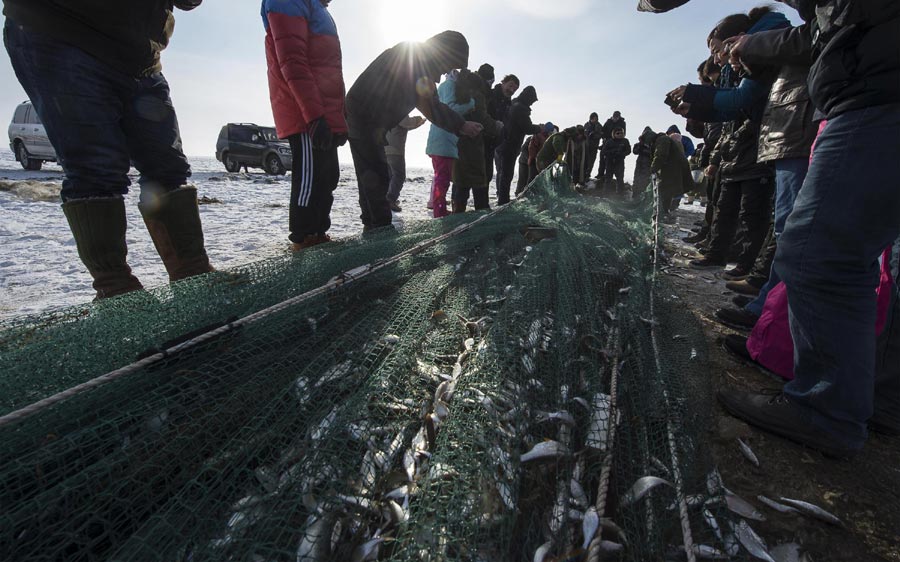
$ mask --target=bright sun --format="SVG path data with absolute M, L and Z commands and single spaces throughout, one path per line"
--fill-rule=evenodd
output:
M 377 28 L 385 42 L 392 45 L 404 41 L 421 41 L 448 28 L 446 0 L 379 0 L 375 6 Z

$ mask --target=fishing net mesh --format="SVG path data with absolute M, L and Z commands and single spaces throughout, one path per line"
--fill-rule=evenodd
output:
M 0 560 L 116 561 L 533 560 L 540 548 L 548 560 L 618 559 L 640 561 L 684 558 L 685 529 L 695 543 L 725 548 L 697 508 L 680 513 L 677 499 L 706 492 L 711 461 L 704 445 L 711 418 L 703 331 L 655 273 L 652 202 L 624 203 L 576 194 L 558 166 L 535 179 L 524 198 L 493 214 L 469 213 L 339 242 L 156 290 L 3 324 L 0 333 L 0 393 L 4 414 L 151 355 L 124 375 L 0 424 Z M 587 546 L 583 529 L 592 507 L 623 529 L 604 526 Z M 641 496 L 630 490 L 637 479 L 651 474 L 670 481 Z M 227 323 L 293 298 L 297 302 L 257 316 L 256 321 Z M 707 506 L 727 531 L 728 518 L 718 503 Z M 337 278 L 342 280 L 306 298 L 294 298 Z M 221 325 L 214 338 L 182 343 Z

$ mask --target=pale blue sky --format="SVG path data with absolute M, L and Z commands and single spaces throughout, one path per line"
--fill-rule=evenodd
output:
M 695 81 L 695 68 L 708 53 L 704 39 L 716 22 L 729 13 L 744 11 L 762 3 L 743 0 L 696 0 L 667 14 L 637 13 L 636 0 L 334 0 L 330 7 L 342 41 L 345 80 L 348 89 L 360 72 L 383 50 L 403 40 L 420 40 L 447 28 L 464 32 L 470 43 L 470 67 L 477 68 L 483 61 L 494 65 L 498 79 L 510 71 L 537 88 L 539 99 L 532 114 L 536 123 L 550 120 L 561 127 L 585 122 L 590 112 L 597 111 L 603 120 L 619 109 L 628 121 L 628 138 L 633 142 L 646 124 L 659 131 L 676 122 L 683 129 L 683 120 L 670 112 L 662 102 L 666 92 L 684 82 Z M 273 123 L 268 96 L 262 27 L 257 0 L 208 0 L 194 12 L 178 12 L 175 36 L 163 56 L 164 72 L 170 81 L 187 154 L 213 156 L 218 129 L 226 122 Z M 24 95 L 5 56 L 0 58 L 0 114 L 7 120 Z M 428 125 L 411 134 L 407 151 L 409 166 L 428 166 L 424 148 Z M 795 23 L 799 16 L 788 7 L 776 4 Z M 346 147 L 341 153 L 341 162 L 351 163 Z

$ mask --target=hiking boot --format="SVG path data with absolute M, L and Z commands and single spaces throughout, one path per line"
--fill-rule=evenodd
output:
M 732 303 L 739 308 L 743 309 L 749 304 L 755 300 L 755 297 L 747 295 L 738 295 L 732 298 Z
M 714 268 L 718 268 L 723 267 L 727 265 L 725 261 L 720 259 L 712 258 L 707 255 L 703 258 L 699 259 L 690 261 L 691 267 L 699 269 Z M 702 249 L 700 253 L 703 253 Z
M 63 210 L 75 240 L 79 256 L 93 278 L 93 287 L 96 291 L 95 300 L 108 298 L 134 291 L 142 290 L 143 286 L 133 274 L 127 262 L 126 230 L 127 226 L 124 201 L 122 197 L 113 197 L 70 200 L 62 205 Z
M 303 241 L 296 243 L 292 243 L 291 248 L 291 252 L 298 252 L 330 241 L 330 237 L 326 235 L 310 234 L 304 236 Z
M 727 289 L 740 294 L 755 297 L 759 295 L 761 287 L 757 287 L 751 283 L 746 279 L 738 281 L 729 281 L 725 285 Z
M 726 308 L 720 308 L 715 313 L 716 318 L 720 323 L 733 328 L 743 330 L 751 330 L 759 319 L 758 316 L 744 309 Z
M 209 261 L 205 248 L 197 198 L 197 190 L 193 187 L 182 187 L 162 194 L 151 194 L 139 204 L 139 209 L 158 253 L 161 257 L 171 282 L 214 271 Z
M 725 279 L 734 281 L 738 281 L 746 279 L 749 275 L 750 271 L 740 266 L 735 266 L 735 267 L 725 270 L 722 275 Z
M 398 201 L 389 201 L 389 206 L 392 212 L 402 212 L 402 209 L 399 204 Z
M 840 444 L 834 437 L 815 427 L 799 407 L 791 403 L 781 390 L 760 394 L 730 389 L 717 392 L 718 398 L 724 409 L 734 416 L 752 425 L 790 440 L 819 451 L 827 456 L 846 459 L 854 456 L 860 450 Z
M 729 334 L 722 339 L 722 348 L 732 356 L 744 362 L 755 362 L 747 349 L 748 337 L 733 334 Z

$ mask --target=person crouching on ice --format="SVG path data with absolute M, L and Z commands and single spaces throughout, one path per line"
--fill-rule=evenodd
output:
M 348 128 L 344 116 L 344 89 L 341 47 L 334 21 L 327 9 L 331 0 L 262 0 L 262 17 L 266 32 L 265 44 L 270 95 L 278 137 L 289 141 L 292 153 L 292 176 L 289 209 L 289 237 L 294 252 L 331 240 L 327 234 L 331 224 L 330 215 L 340 174 L 337 148 L 346 142 Z
M 358 182 L 361 217 L 365 231 L 391 225 L 392 213 L 386 196 L 390 179 L 389 171 L 384 152 L 385 134 L 416 108 L 431 122 L 453 134 L 474 137 L 482 131 L 482 125 L 468 121 L 438 99 L 435 85 L 441 76 L 455 69 L 467 68 L 469 47 L 464 35 L 454 31 L 445 31 L 421 43 L 401 43 L 383 52 L 360 76 L 347 93 L 346 112 L 349 129 L 349 140 Z

